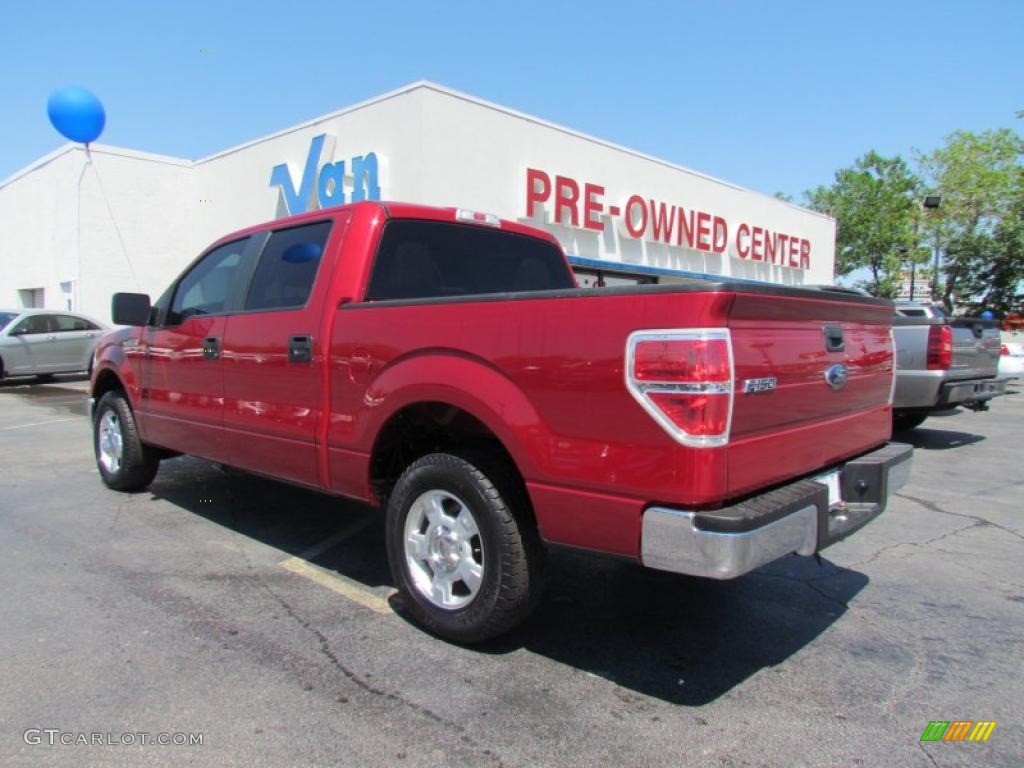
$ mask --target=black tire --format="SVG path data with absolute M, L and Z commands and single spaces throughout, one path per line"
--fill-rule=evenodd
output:
M 93 426 L 93 440 L 98 470 L 104 483 L 112 489 L 127 492 L 143 490 L 151 483 L 159 467 L 159 451 L 141 442 L 130 405 L 124 394 L 119 391 L 110 391 L 103 395 L 96 408 Z M 120 433 L 120 461 L 114 461 L 116 451 L 112 451 L 106 443 L 101 444 L 106 428 Z
M 507 466 L 483 456 L 436 453 L 421 458 L 405 469 L 389 497 L 386 515 L 386 536 L 389 565 L 402 599 L 415 621 L 438 637 L 461 643 L 478 643 L 505 633 L 526 619 L 539 600 L 543 589 L 544 549 L 522 493 L 518 491 Z M 469 581 L 457 582 L 449 591 L 453 600 L 467 600 L 466 604 L 444 607 L 438 604 L 439 596 L 432 598 L 420 590 L 428 589 L 426 582 L 438 579 L 439 568 L 422 558 L 418 565 L 409 565 L 415 554 L 406 552 L 407 521 L 416 535 L 417 520 L 427 504 L 419 505 L 417 500 L 439 497 L 454 504 L 459 516 L 445 518 L 452 526 L 442 530 L 456 537 L 463 511 L 469 510 L 479 536 L 471 538 L 462 533 L 465 543 L 452 544 L 455 548 L 466 546 L 462 560 L 472 559 L 482 572 L 475 593 Z M 425 545 L 445 537 L 434 523 L 424 520 L 425 528 L 419 534 Z M 458 585 L 465 594 L 455 595 Z M 462 571 L 461 561 L 454 575 Z
M 921 425 L 927 419 L 928 413 L 902 412 L 893 412 L 893 431 L 896 432 L 911 430 Z

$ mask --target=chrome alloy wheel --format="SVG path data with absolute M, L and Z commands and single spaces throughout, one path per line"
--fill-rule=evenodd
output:
M 114 474 L 121 469 L 123 458 L 123 438 L 120 421 L 117 414 L 114 410 L 106 410 L 100 420 L 98 432 L 99 459 L 107 473 Z
M 403 540 L 405 557 L 409 575 L 416 590 L 432 604 L 442 609 L 453 610 L 466 606 L 478 593 L 483 580 L 484 568 L 483 546 L 476 520 L 468 506 L 459 498 L 443 490 L 431 490 L 422 494 L 412 503 L 406 517 Z

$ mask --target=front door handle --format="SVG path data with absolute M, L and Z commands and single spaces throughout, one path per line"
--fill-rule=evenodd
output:
M 288 360 L 292 363 L 302 363 L 311 362 L 312 358 L 312 336 L 308 335 L 293 335 L 289 337 L 288 354 Z
M 209 337 L 204 340 L 203 347 L 203 356 L 205 359 L 214 360 L 219 358 L 220 352 L 220 340 L 216 337 Z

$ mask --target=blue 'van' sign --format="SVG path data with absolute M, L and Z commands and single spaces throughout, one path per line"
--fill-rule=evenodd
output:
M 312 139 L 300 183 L 296 190 L 292 175 L 287 164 L 279 164 L 272 169 L 270 187 L 279 186 L 289 215 L 295 214 L 344 203 L 380 199 L 378 156 L 373 152 L 350 158 L 350 198 L 346 201 L 346 161 L 327 162 L 318 168 L 328 134 L 319 134 Z M 333 137 L 331 137 L 329 149 L 333 149 Z

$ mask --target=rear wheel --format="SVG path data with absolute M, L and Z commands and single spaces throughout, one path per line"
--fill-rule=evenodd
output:
M 437 453 L 416 460 L 400 477 L 390 497 L 387 510 L 387 546 L 390 566 L 398 589 L 415 620 L 430 632 L 452 641 L 467 643 L 481 642 L 508 631 L 525 619 L 536 603 L 542 589 L 543 551 L 537 531 L 514 488 L 501 475 L 504 466 L 476 458 Z
M 893 431 L 898 432 L 913 429 L 921 425 L 927 419 L 928 413 L 900 412 L 894 412 L 893 417 Z
M 96 409 L 94 425 L 94 446 L 98 469 L 104 483 L 110 488 L 121 491 L 133 491 L 142 490 L 150 484 L 159 467 L 159 454 L 157 450 L 141 442 L 130 405 L 124 395 L 118 391 L 109 391 L 101 398 Z

